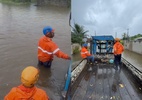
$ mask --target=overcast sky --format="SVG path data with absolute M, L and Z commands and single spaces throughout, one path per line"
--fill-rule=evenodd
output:
M 135 35 L 139 33 L 142 34 L 142 0 L 72 0 L 71 8 L 72 14 L 72 18 L 71 23 L 72 21 L 72 27 L 74 22 L 80 24 L 78 25 L 84 26 L 85 31 L 86 30 L 89 30 L 88 34 L 91 35 L 95 35 L 95 31 L 96 33 L 96 35 L 113 35 L 114 37 L 116 36 L 120 38 L 121 38 L 123 33 L 125 32 L 126 33 L 128 32 L 130 36 L 131 36 Z

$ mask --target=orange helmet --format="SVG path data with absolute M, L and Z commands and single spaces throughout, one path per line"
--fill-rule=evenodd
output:
M 36 68 L 32 66 L 30 66 L 26 67 L 22 72 L 21 77 L 21 82 L 22 82 L 24 86 L 29 87 L 35 86 L 33 85 L 37 82 L 39 75 L 39 70 Z
M 115 41 L 120 41 L 120 38 L 115 38 Z

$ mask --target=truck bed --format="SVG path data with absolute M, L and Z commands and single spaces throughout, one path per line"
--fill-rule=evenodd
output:
M 93 65 L 87 64 L 86 63 L 86 67 L 87 69 L 82 73 L 84 77 L 80 77 L 80 80 L 77 85 L 73 85 L 75 86 L 71 87 L 76 89 L 74 91 L 70 91 L 72 92 L 71 95 L 72 100 L 142 100 L 142 87 L 141 83 L 137 80 L 136 80 L 135 76 L 131 74 L 131 72 L 124 66 L 126 65 L 122 65 L 120 70 L 116 71 L 113 67 L 113 64 L 104 63 L 101 63 Z M 94 70 L 90 71 L 86 70 L 90 67 Z

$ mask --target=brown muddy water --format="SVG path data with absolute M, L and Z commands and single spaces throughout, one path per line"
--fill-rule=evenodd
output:
M 123 59 L 124 58 L 134 66 L 142 72 L 142 55 L 134 52 L 133 51 L 125 50 L 123 54 L 122 55 Z
M 48 7 L 38 7 L 33 5 L 35 4 L 29 5 L 12 5 L 4 4 L 0 3 L 0 100 L 2 100 L 7 93 L 9 92 L 11 88 L 20 84 L 20 75 L 22 70 L 27 66 L 31 65 L 37 67 L 37 46 L 38 40 L 42 35 L 43 37 L 42 31 L 43 27 L 47 25 L 48 25 L 52 26 L 55 30 L 55 36 L 53 39 L 54 42 L 56 42 L 60 49 L 64 52 L 70 55 L 71 51 L 70 45 L 71 45 L 70 29 L 68 21 L 69 19 L 69 14 L 70 10 L 66 8 L 56 7 L 46 6 Z M 61 98 L 61 91 L 63 90 L 65 79 L 64 77 L 67 71 L 70 61 L 62 59 L 55 57 L 53 62 L 52 65 L 51 69 L 41 68 L 40 69 L 40 77 L 38 82 L 36 86 L 41 88 L 45 90 L 49 96 L 51 100 L 60 100 Z

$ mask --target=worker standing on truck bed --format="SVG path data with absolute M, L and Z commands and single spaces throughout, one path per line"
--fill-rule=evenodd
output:
M 115 38 L 115 43 L 113 47 L 114 53 L 113 51 L 114 55 L 114 61 L 115 67 L 114 67 L 117 71 L 120 66 L 121 68 L 121 56 L 124 50 L 124 48 L 122 44 L 120 43 L 120 39 L 119 38 Z

